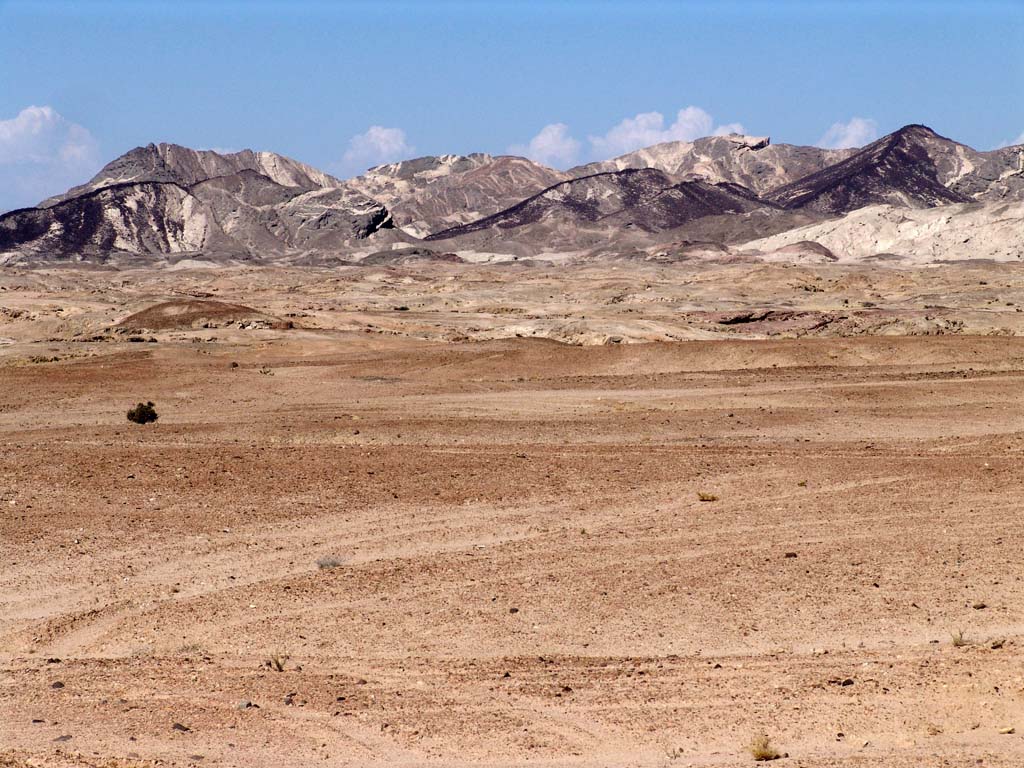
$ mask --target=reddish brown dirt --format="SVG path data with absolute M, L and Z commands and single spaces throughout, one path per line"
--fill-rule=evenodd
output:
M 121 328 L 134 329 L 175 330 L 207 326 L 214 326 L 256 320 L 272 322 L 276 319 L 245 306 L 212 300 L 177 299 L 169 301 L 161 302 L 128 316 L 118 324 Z
M 527 340 L 451 345 L 345 334 L 327 340 L 285 335 L 256 348 L 211 344 L 113 345 L 96 358 L 0 368 L 0 550 L 0 739 L 9 765 L 746 765 L 748 740 L 764 730 L 794 764 L 812 766 L 1021 765 L 1024 727 L 1022 700 L 1021 463 L 1024 458 L 1024 342 L 1005 338 L 879 339 L 709 342 L 580 348 Z M 124 408 L 139 398 L 155 400 L 161 420 L 143 428 L 124 421 Z M 264 666 L 274 654 L 286 657 L 283 673 Z M 316 560 L 330 556 L 342 564 L 322 570 Z

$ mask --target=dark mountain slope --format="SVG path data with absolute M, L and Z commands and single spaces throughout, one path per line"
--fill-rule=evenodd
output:
M 654 169 L 630 170 L 597 174 L 558 183 L 521 202 L 495 214 L 464 225 L 447 229 L 425 238 L 429 240 L 445 239 L 491 229 L 511 230 L 542 221 L 557 220 L 575 224 L 595 223 L 604 217 L 638 205 L 645 200 L 649 200 L 673 184 L 671 178 L 663 172 Z
M 924 125 L 909 125 L 867 146 L 849 158 L 769 193 L 766 198 L 787 209 L 808 209 L 828 214 L 841 214 L 870 205 L 883 203 L 912 208 L 924 208 L 970 200 L 967 196 L 948 188 L 940 179 L 936 158 L 950 153 L 955 143 L 936 134 Z
M 703 181 L 685 181 L 669 187 L 654 195 L 620 211 L 605 217 L 601 221 L 606 224 L 629 224 L 650 232 L 657 232 L 674 228 L 703 217 L 747 213 L 770 206 L 750 190 L 737 184 L 725 183 L 713 184 Z

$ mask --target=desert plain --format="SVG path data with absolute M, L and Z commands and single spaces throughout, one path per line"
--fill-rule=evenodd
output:
M 968 262 L 930 266 L 756 264 L 424 265 L 337 268 L 7 269 L 0 275 L 0 766 L 140 766 L 752 766 L 751 740 L 766 734 L 782 765 L 858 768 L 1024 765 L 1024 561 L 1021 556 L 1024 441 L 1024 271 L 1017 265 Z M 155 403 L 157 423 L 131 424 L 125 411 L 140 400 Z

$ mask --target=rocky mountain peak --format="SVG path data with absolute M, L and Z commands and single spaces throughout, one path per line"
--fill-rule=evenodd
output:
M 758 137 L 732 133 L 719 137 L 710 137 L 713 138 L 723 138 L 735 148 L 740 149 L 760 150 L 770 145 L 770 137 L 766 136 Z
M 873 204 L 889 204 L 912 208 L 924 208 L 938 205 L 969 201 L 969 197 L 952 187 L 953 173 L 967 165 L 973 167 L 963 150 L 973 151 L 939 135 L 924 125 L 908 125 L 868 145 L 843 161 L 811 174 L 771 193 L 770 199 L 788 209 L 809 209 L 830 214 L 840 214 Z
M 397 225 L 410 235 L 420 238 L 443 229 L 461 225 L 494 214 L 566 178 L 565 174 L 522 157 L 474 153 L 467 155 L 428 156 L 375 167 L 363 175 L 351 180 L 351 184 L 368 196 L 383 203 L 391 210 Z
M 319 170 L 295 160 L 270 152 L 256 152 L 248 149 L 233 153 L 221 153 L 211 150 L 197 150 L 170 143 L 151 143 L 131 150 L 105 165 L 89 182 L 42 202 L 39 207 L 49 207 L 57 203 L 116 184 L 149 182 L 178 184 L 186 189 L 198 183 L 214 178 L 233 175 L 245 170 L 254 171 L 281 185 L 308 190 L 342 186 L 343 182 Z
M 770 136 L 729 135 L 703 137 L 690 142 L 678 141 L 661 143 L 614 158 L 570 169 L 567 174 L 577 177 L 631 168 L 656 168 L 681 180 L 687 178 L 702 178 L 712 183 L 727 182 L 739 184 L 762 194 L 792 182 L 808 174 L 822 169 L 853 154 L 853 150 L 833 150 L 771 143 Z
M 91 181 L 32 208 L 0 215 L 0 251 L 20 250 L 54 258 L 94 258 L 105 260 L 118 253 L 145 255 L 201 252 L 237 258 L 249 258 L 300 252 L 336 251 L 394 227 L 388 209 L 346 183 L 312 167 L 275 153 L 246 150 L 226 154 L 165 143 L 152 143 L 132 149 L 105 166 Z

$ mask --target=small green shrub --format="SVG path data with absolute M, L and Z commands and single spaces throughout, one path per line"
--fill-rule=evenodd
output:
M 158 415 L 154 407 L 154 402 L 140 403 L 127 411 L 127 417 L 129 421 L 139 424 L 154 422 L 158 419 Z

